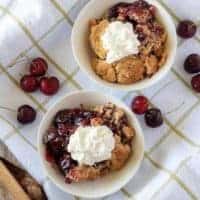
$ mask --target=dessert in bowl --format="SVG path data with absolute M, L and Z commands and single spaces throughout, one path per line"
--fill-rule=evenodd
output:
M 133 176 L 136 172 L 142 160 L 144 151 L 144 144 L 142 132 L 138 122 L 133 113 L 121 102 L 112 97 L 109 97 L 97 92 L 76 92 L 66 96 L 48 111 L 41 124 L 39 130 L 38 143 L 39 151 L 45 171 L 52 181 L 63 190 L 72 194 L 87 198 L 93 198 L 102 197 L 117 191 L 127 183 Z
M 108 1 L 104 0 L 100 1 L 92 0 L 83 9 L 79 15 L 74 25 L 72 33 L 72 43 L 74 55 L 81 68 L 88 73 L 89 77 L 106 86 L 119 89 L 134 90 L 145 88 L 153 84 L 162 78 L 168 71 L 173 63 L 176 51 L 177 41 L 175 27 L 169 15 L 159 3 L 149 0 L 145 1 L 141 0 L 131 0 L 122 2 L 115 0 Z

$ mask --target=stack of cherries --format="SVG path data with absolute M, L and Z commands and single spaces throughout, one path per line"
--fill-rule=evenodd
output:
M 200 55 L 193 53 L 195 54 L 190 54 L 186 59 L 184 63 L 184 67 L 185 71 L 189 73 L 190 74 L 198 74 L 194 76 L 193 76 L 191 80 L 191 84 L 193 89 L 197 92 L 200 92 L 200 73 L 199 75 L 200 69 Z
M 163 123 L 163 119 L 161 111 L 157 108 L 149 108 L 149 102 L 147 98 L 143 96 L 136 96 L 133 100 L 131 106 L 133 112 L 139 115 L 143 115 L 144 114 L 145 121 L 148 126 L 152 128 L 155 128 L 161 126 Z
M 185 71 L 189 73 L 190 74 L 196 74 L 198 75 L 193 76 L 191 82 L 192 87 L 196 92 L 200 92 L 200 74 L 197 74 L 200 72 L 200 55 L 195 53 L 191 54 L 186 58 L 186 59 L 184 63 L 184 67 Z M 191 21 L 189 20 L 185 20 L 180 22 L 177 28 L 177 34 L 181 37 L 185 39 L 186 39 L 190 38 L 194 36 L 197 30 L 197 28 L 195 24 Z
M 56 94 L 59 88 L 59 80 L 55 77 L 44 77 L 48 69 L 48 65 L 46 61 L 42 58 L 38 57 L 38 58 L 33 59 L 30 64 L 29 69 L 30 74 L 26 75 L 23 76 L 20 81 L 20 88 L 26 92 L 33 92 L 39 89 L 43 94 L 48 95 L 52 95 Z M 35 109 L 29 105 L 23 105 L 18 108 L 17 113 L 17 120 L 22 124 L 27 124 L 32 123 L 35 119 L 37 114 Z
M 52 95 L 56 94 L 59 88 L 59 80 L 55 77 L 44 77 L 48 69 L 48 65 L 46 61 L 42 58 L 36 58 L 31 61 L 29 69 L 30 74 L 29 75 L 25 75 L 21 78 L 20 83 L 21 88 L 26 92 L 33 92 L 39 89 L 40 89 L 41 92 L 46 95 Z

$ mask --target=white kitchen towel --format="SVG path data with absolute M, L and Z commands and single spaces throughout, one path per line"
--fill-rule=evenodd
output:
M 190 82 L 191 77 L 183 71 L 183 64 L 185 57 L 191 53 L 200 53 L 200 33 L 199 28 L 195 37 L 187 40 L 179 40 L 177 56 L 172 69 L 168 75 L 156 85 L 152 87 L 136 93 L 131 92 L 113 91 L 98 85 L 90 80 L 84 73 L 80 71 L 73 57 L 70 41 L 71 30 L 75 19 L 80 10 L 89 0 L 0 0 L 0 106 L 8 107 L 16 110 L 21 104 L 28 104 L 37 109 L 37 120 L 32 124 L 25 126 L 20 125 L 16 119 L 16 113 L 0 109 L 0 138 L 26 169 L 39 181 L 43 184 L 50 200 L 64 200 L 79 199 L 79 197 L 74 197 L 62 192 L 47 179 L 41 168 L 36 146 L 37 130 L 39 124 L 45 112 L 57 99 L 70 91 L 84 89 L 93 89 L 102 91 L 115 96 L 124 101 L 129 105 L 133 97 L 139 94 L 142 94 L 148 97 L 153 105 L 160 108 L 164 114 L 164 125 L 156 129 L 151 129 L 145 125 L 143 117 L 138 117 L 143 127 L 145 139 L 145 156 L 141 166 L 135 177 L 122 189 L 119 192 L 103 199 L 116 200 L 130 199 L 145 200 L 153 199 L 166 200 L 172 199 L 177 200 L 200 199 L 200 125 L 199 121 L 200 115 L 200 96 L 191 89 Z M 23 59 L 28 57 L 33 58 L 39 56 L 44 57 L 47 61 L 49 65 L 49 69 L 48 73 L 58 77 L 61 82 L 61 88 L 56 96 L 50 97 L 46 97 L 39 92 L 31 93 L 25 93 L 20 89 L 19 84 L 20 77 L 28 71 Z M 200 1 L 196 0 L 158 0 L 169 12 L 176 23 L 182 19 L 193 19 L 198 25 L 200 21 Z

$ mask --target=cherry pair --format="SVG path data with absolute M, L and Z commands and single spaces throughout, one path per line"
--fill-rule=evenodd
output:
M 196 54 L 192 53 L 194 54 L 190 54 L 186 59 L 184 63 L 184 67 L 185 71 L 191 74 L 200 73 L 200 55 Z M 193 76 L 191 82 L 192 87 L 196 92 L 200 92 L 200 74 L 196 74 L 198 75 Z
M 37 90 L 38 89 L 40 89 L 41 92 L 46 95 L 53 95 L 58 92 L 59 86 L 59 80 L 55 77 L 41 77 L 45 75 L 48 69 L 48 65 L 46 61 L 42 58 L 38 58 L 40 57 L 36 58 L 31 61 L 29 70 L 30 74 L 29 75 L 25 75 L 21 78 L 20 83 L 21 88 L 26 92 L 33 92 Z
M 133 99 L 131 107 L 133 112 L 140 115 L 144 114 L 145 120 L 146 123 L 149 127 L 154 128 L 161 126 L 163 123 L 163 119 L 162 114 L 160 110 L 156 108 L 149 108 L 149 102 L 147 98 L 143 96 L 138 96 Z

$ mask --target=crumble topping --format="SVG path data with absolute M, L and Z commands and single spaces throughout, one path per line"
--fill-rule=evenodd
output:
M 89 40 L 93 53 L 91 59 L 91 63 L 94 70 L 101 78 L 111 83 L 126 84 L 131 84 L 152 76 L 163 66 L 167 58 L 166 46 L 167 34 L 163 26 L 156 17 L 157 8 L 143 0 L 138 0 L 132 3 L 118 3 L 108 10 L 107 14 L 100 19 L 92 19 L 90 23 L 90 33 Z M 130 36 L 121 40 L 120 37 L 121 30 L 117 29 L 116 32 L 115 37 L 111 37 L 111 33 L 108 35 L 107 40 L 109 39 L 109 47 L 103 43 L 106 41 L 102 41 L 102 37 L 104 37 L 109 26 L 113 24 L 113 23 L 128 24 L 132 26 L 132 36 L 137 36 L 138 43 L 138 51 L 132 51 L 132 55 L 128 50 L 125 54 L 125 50 L 121 53 L 122 49 L 126 49 L 123 45 L 127 47 Z M 112 46 L 115 53 L 110 56 L 110 49 Z M 117 42 L 122 42 L 118 46 L 122 46 L 115 51 Z M 130 41 L 129 47 L 133 46 Z M 115 45 L 110 45 L 115 43 Z
M 79 182 L 85 180 L 93 180 L 101 177 L 105 175 L 114 170 L 118 170 L 122 168 L 126 163 L 129 157 L 132 152 L 132 141 L 133 141 L 135 132 L 133 127 L 129 123 L 126 115 L 123 109 L 117 107 L 113 104 L 109 103 L 108 104 L 96 106 L 90 109 L 87 109 L 82 106 L 80 108 L 68 109 L 62 110 L 57 113 L 53 121 L 44 138 L 44 142 L 46 145 L 46 158 L 52 165 L 60 170 L 63 174 L 67 183 L 75 182 Z M 90 163 L 81 163 L 76 160 L 72 155 L 72 153 L 69 147 L 70 141 L 70 137 L 72 137 L 81 126 L 86 128 L 90 127 L 97 129 L 100 127 L 106 127 L 106 130 L 109 130 L 110 137 L 112 134 L 113 141 L 110 143 L 106 142 L 106 144 L 99 144 L 109 146 L 109 150 L 111 154 L 107 157 L 100 160 L 94 160 Z M 92 148 L 90 149 L 93 151 L 91 155 L 97 151 Z M 82 149 L 78 148 L 81 154 Z M 90 141 L 88 144 L 93 145 Z M 85 137 L 81 139 L 89 139 Z M 83 133 L 87 135 L 87 132 Z M 83 140 L 79 141 L 83 143 Z

